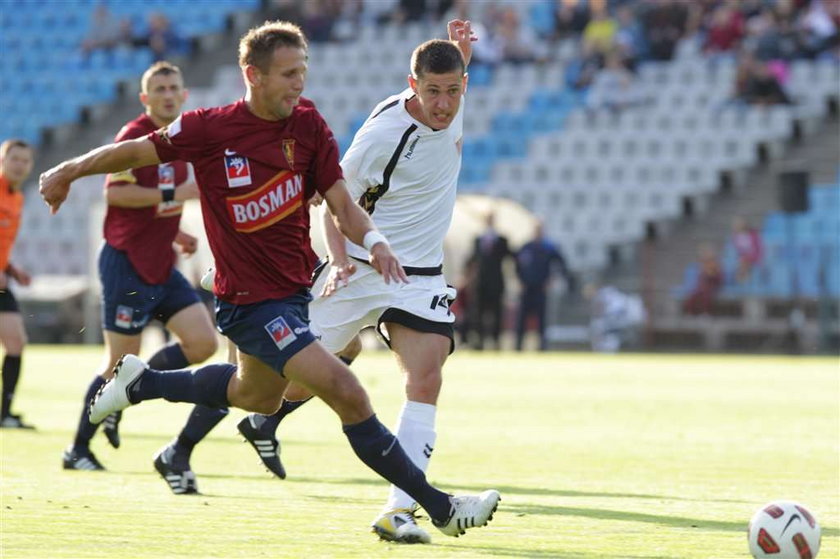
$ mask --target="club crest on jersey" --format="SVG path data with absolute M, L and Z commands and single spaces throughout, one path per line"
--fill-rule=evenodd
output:
M 252 185 L 252 180 L 248 158 L 237 154 L 233 150 L 226 149 L 224 157 L 225 161 L 226 174 L 229 187 L 232 188 Z
M 118 305 L 115 316 L 115 326 L 126 329 L 131 328 L 134 311 L 134 309 L 130 307 L 123 305 Z
M 226 203 L 229 217 L 236 231 L 243 233 L 250 233 L 267 227 L 287 216 L 302 206 L 303 190 L 303 180 L 302 175 L 288 171 L 282 171 L 261 186 L 245 194 L 226 198 Z
M 284 139 L 282 142 L 282 147 L 283 153 L 288 164 L 290 169 L 294 169 L 294 151 L 295 139 Z
M 278 316 L 266 325 L 265 328 L 280 351 L 285 348 L 297 339 L 297 337 L 294 332 L 289 326 L 282 316 Z

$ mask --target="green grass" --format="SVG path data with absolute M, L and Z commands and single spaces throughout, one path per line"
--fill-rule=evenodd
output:
M 123 447 L 114 452 L 99 434 L 93 448 L 110 471 L 103 473 L 62 471 L 60 451 L 71 441 L 83 391 L 99 361 L 101 348 L 35 346 L 27 350 L 16 408 L 40 428 L 36 433 L 3 430 L 0 520 L 3 557 L 521 557 L 748 558 L 745 529 L 752 512 L 767 501 L 785 498 L 807 503 L 823 527 L 821 558 L 840 556 L 840 378 L 837 359 L 812 358 L 551 354 L 456 354 L 449 363 L 438 418 L 438 438 L 429 478 L 444 489 L 459 491 L 499 488 L 504 498 L 492 524 L 458 539 L 447 538 L 422 521 L 434 536 L 432 546 L 400 546 L 377 541 L 366 529 L 386 495 L 386 486 L 354 457 L 332 413 L 322 403 L 312 403 L 290 417 L 281 428 L 288 480 L 273 480 L 261 467 L 253 451 L 235 436 L 235 424 L 244 412 L 234 411 L 195 452 L 193 462 L 203 496 L 173 496 L 152 468 L 151 455 L 179 431 L 190 407 L 152 401 L 127 411 L 122 425 Z M 402 401 L 401 380 L 388 353 L 364 353 L 354 368 L 366 384 L 381 419 L 392 425 Z

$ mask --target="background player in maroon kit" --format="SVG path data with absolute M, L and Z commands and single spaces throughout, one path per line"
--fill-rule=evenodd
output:
M 370 252 L 370 264 L 388 281 L 408 281 L 386 240 L 373 226 L 367 214 L 350 198 L 339 167 L 336 141 L 312 103 L 301 98 L 307 69 L 307 44 L 298 26 L 284 22 L 270 22 L 248 32 L 240 41 L 240 62 L 247 89 L 245 99 L 224 107 L 187 112 L 167 127 L 142 139 L 104 146 L 54 168 L 41 175 L 41 193 L 53 213 L 59 209 L 73 180 L 86 175 L 182 159 L 194 163 L 207 234 L 217 267 L 214 288 L 218 329 L 238 346 L 238 364 L 213 364 L 193 370 L 159 372 L 130 354 L 115 366 L 115 377 L 97 395 L 91 407 L 90 421 L 99 422 L 111 413 L 150 398 L 192 402 L 220 408 L 230 405 L 266 414 L 277 410 L 290 380 L 300 384 L 325 401 L 338 415 L 355 454 L 373 470 L 414 497 L 441 531 L 453 537 L 488 522 L 500 499 L 498 491 L 489 490 L 477 496 L 454 497 L 435 489 L 405 453 L 395 436 L 377 420 L 364 389 L 349 369 L 317 342 L 309 329 L 307 308 L 313 260 L 302 184 L 310 179 L 326 202 L 340 232 Z
M 113 367 L 123 354 L 140 352 L 142 331 L 151 319 L 158 318 L 177 336 L 178 341 L 162 348 L 149 359 L 156 369 L 179 369 L 206 360 L 215 352 L 217 343 L 211 317 L 186 279 L 174 268 L 176 256 L 172 249 L 173 243 L 187 256 L 196 250 L 196 239 L 179 230 L 183 201 L 198 196 L 197 186 L 189 177 L 189 165 L 183 161 L 175 161 L 113 172 L 106 181 L 107 210 L 104 225 L 104 243 L 99 256 L 99 266 L 103 305 L 102 318 L 106 353 L 102 367 L 88 388 L 74 442 L 63 454 L 64 469 L 101 470 L 102 466 L 88 447 L 97 427 L 88 421 L 88 404 L 97 391 L 112 374 Z M 140 99 L 145 108 L 144 113 L 125 125 L 114 140 L 121 143 L 145 136 L 177 118 L 187 95 L 180 70 L 169 63 L 159 62 L 150 67 L 142 76 Z M 226 415 L 227 411 L 198 405 L 193 411 L 185 429 L 173 444 L 161 450 L 154 463 L 176 493 L 196 492 L 195 479 L 189 467 L 189 454 L 193 446 Z M 120 442 L 113 414 L 106 423 L 106 433 L 111 444 L 117 448 Z

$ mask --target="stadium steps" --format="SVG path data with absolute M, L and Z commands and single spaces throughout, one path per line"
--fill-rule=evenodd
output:
M 722 301 L 716 310 L 717 315 L 736 315 L 732 318 L 711 321 L 679 316 L 679 302 L 673 298 L 672 288 L 680 284 L 687 265 L 696 260 L 698 244 L 706 242 L 712 243 L 721 253 L 730 236 L 732 219 L 738 215 L 747 216 L 759 229 L 765 215 L 778 209 L 778 175 L 786 169 L 809 169 L 812 184 L 832 183 L 837 181 L 837 154 L 840 150 L 840 118 L 835 114 L 825 120 L 817 132 L 790 146 L 783 157 L 748 172 L 745 188 L 739 190 L 719 192 L 712 198 L 707 212 L 699 219 L 688 218 L 674 224 L 672 229 L 658 238 L 642 243 L 636 256 L 636 265 L 617 272 L 613 281 L 626 287 L 635 279 L 637 290 L 644 293 L 652 319 L 651 345 L 688 346 L 699 337 L 709 349 L 737 349 L 739 342 L 759 350 L 778 339 L 792 307 L 790 302 L 771 310 L 772 303 L 747 300 Z M 809 334 L 791 345 L 801 350 L 814 351 L 813 343 L 825 343 L 815 334 L 816 322 L 826 314 L 819 309 L 805 312 L 805 329 Z M 744 340 L 747 334 L 751 342 L 747 344 Z M 725 320 L 733 322 L 730 329 Z M 725 330 L 724 335 L 713 330 Z M 830 315 L 837 316 L 836 308 Z M 759 327 L 766 322 L 766 328 Z

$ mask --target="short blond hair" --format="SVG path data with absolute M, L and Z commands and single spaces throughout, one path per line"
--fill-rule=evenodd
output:
M 0 159 L 3 159 L 11 149 L 16 148 L 20 148 L 27 149 L 34 152 L 34 147 L 24 140 L 14 138 L 3 141 L 0 145 Z
M 178 75 L 183 79 L 182 73 L 179 67 L 167 61 L 158 61 L 151 65 L 143 74 L 141 78 L 141 91 L 144 93 L 148 93 L 149 83 L 154 76 L 161 75 L 165 76 L 170 75 Z
M 239 45 L 239 65 L 244 68 L 249 65 L 257 67 L 262 73 L 267 73 L 274 51 L 281 47 L 291 47 L 307 50 L 308 46 L 304 33 L 298 25 L 287 21 L 267 21 L 258 27 L 250 29 L 241 39 Z

